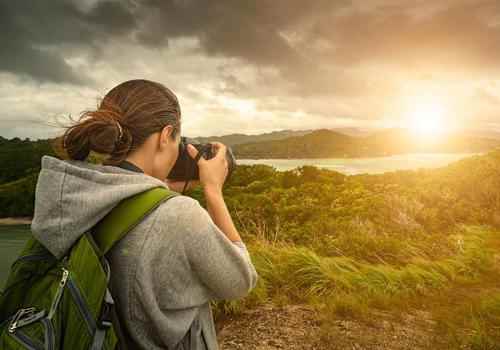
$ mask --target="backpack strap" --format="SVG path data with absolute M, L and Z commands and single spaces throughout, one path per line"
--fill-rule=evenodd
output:
M 92 229 L 93 237 L 95 242 L 99 248 L 101 254 L 104 255 L 122 238 L 133 228 L 142 221 L 142 219 L 150 213 L 163 202 L 175 196 L 180 195 L 178 192 L 172 191 L 164 187 L 156 187 L 127 198 L 123 200 Z
M 143 219 L 163 202 L 175 196 L 180 195 L 180 193 L 172 191 L 165 187 L 159 186 L 134 195 L 123 200 L 92 228 L 90 232 L 90 241 L 101 258 L 121 239 Z M 98 319 L 99 324 L 105 325 L 105 327 L 98 327 L 94 335 L 91 348 L 93 350 L 101 350 L 104 344 L 106 328 L 113 324 L 118 340 L 117 348 L 121 350 L 124 349 L 135 348 L 130 336 L 122 326 L 112 295 L 111 286 L 109 285 L 106 290 L 106 295 L 102 309 Z M 109 276 L 110 270 L 106 258 L 105 260 L 107 278 L 109 284 Z

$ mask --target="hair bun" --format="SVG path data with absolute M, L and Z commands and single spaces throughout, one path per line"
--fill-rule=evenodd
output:
M 160 83 L 142 79 L 132 79 L 119 84 L 106 93 L 100 102 L 96 110 L 84 111 L 76 123 L 67 127 L 62 137 L 64 149 L 71 159 L 80 160 L 87 158 L 91 150 L 101 154 L 111 155 L 104 163 L 115 165 L 127 157 L 128 153 L 142 145 L 152 133 L 160 131 L 167 125 L 172 125 L 174 129 L 171 135 L 173 140 L 180 131 L 180 106 L 177 98 L 172 91 Z

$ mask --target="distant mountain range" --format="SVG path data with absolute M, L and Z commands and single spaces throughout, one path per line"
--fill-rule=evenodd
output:
M 225 144 L 231 146 L 242 144 L 268 141 L 281 140 L 291 137 L 297 137 L 309 134 L 317 130 L 318 129 L 309 129 L 307 130 L 287 130 L 275 131 L 267 133 L 253 135 L 241 134 L 237 133 L 220 136 L 196 137 L 187 137 L 191 140 L 201 143 L 205 143 L 213 141 L 217 141 Z M 329 130 L 344 134 L 349 136 L 358 137 L 369 135 L 372 132 L 368 129 L 354 128 L 338 128 L 334 129 L 327 129 Z
M 285 139 L 289 137 L 300 136 L 305 135 L 314 131 L 314 130 L 284 130 L 280 131 L 276 131 L 268 133 L 253 135 L 241 134 L 237 133 L 220 136 L 196 137 L 188 137 L 195 142 L 204 143 L 215 141 L 223 143 L 226 145 L 232 146 L 240 144 L 255 142 L 260 142 Z
M 404 129 L 392 129 L 375 132 L 367 136 L 350 136 L 336 131 L 325 129 L 321 129 L 299 136 L 294 136 L 276 140 L 238 144 L 232 147 L 235 156 L 240 159 L 246 158 L 251 159 L 274 158 L 297 158 L 366 157 L 384 156 L 408 153 L 431 153 L 480 152 L 490 150 L 500 146 L 500 139 L 480 137 L 462 133 L 451 134 L 433 141 L 420 139 L 410 132 Z

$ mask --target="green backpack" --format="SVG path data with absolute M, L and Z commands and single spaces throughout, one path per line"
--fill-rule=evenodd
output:
M 33 237 L 29 239 L 21 254 L 13 264 L 5 287 L 0 296 L 0 349 L 96 349 L 107 349 L 126 348 L 127 342 L 120 326 L 109 286 L 110 268 L 105 255 L 121 238 L 162 202 L 180 194 L 163 187 L 156 187 L 126 199 L 121 202 L 94 227 L 82 235 L 65 256 L 58 260 Z

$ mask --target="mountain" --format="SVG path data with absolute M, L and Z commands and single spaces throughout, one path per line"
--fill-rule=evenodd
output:
M 343 127 L 345 128 L 340 128 L 326 129 L 329 130 L 334 131 L 340 133 L 350 136 L 358 137 L 367 136 L 374 132 L 374 129 L 364 128 L 363 128 Z
M 334 131 L 326 129 L 319 129 L 305 135 L 290 137 L 285 139 L 260 142 L 255 142 L 235 145 L 232 150 L 238 159 L 285 158 L 308 158 L 351 157 L 370 157 L 383 156 L 407 153 L 430 153 L 441 152 L 445 153 L 462 152 L 479 152 L 493 149 L 500 146 L 500 140 L 471 136 L 464 133 L 451 134 L 433 141 L 428 141 L 420 139 L 410 132 L 404 129 L 389 129 L 375 132 L 367 136 L 357 137 L 350 136 Z
M 313 130 L 282 130 L 278 131 L 275 131 L 268 133 L 253 135 L 241 134 L 237 133 L 219 136 L 197 137 L 187 137 L 190 141 L 202 143 L 206 143 L 214 141 L 220 142 L 226 144 L 224 145 L 232 146 L 245 143 L 258 142 L 287 139 L 285 138 L 296 136 L 302 136 L 307 134 L 313 132 Z
M 356 138 L 354 137 L 326 129 L 319 129 L 303 136 L 297 136 L 291 137 L 281 140 L 276 140 L 264 142 L 256 142 L 237 145 L 233 147 L 233 152 L 237 158 L 325 158 L 335 154 L 343 154 L 354 148 L 356 143 Z
M 282 140 L 291 137 L 304 136 L 317 130 L 313 129 L 309 129 L 307 130 L 283 130 L 260 134 L 250 135 L 237 133 L 219 136 L 197 137 L 188 137 L 189 140 L 194 142 L 205 143 L 216 141 L 221 142 L 229 146 L 232 146 L 242 144 L 269 141 Z M 349 136 L 360 137 L 369 135 L 372 131 L 372 129 L 348 127 L 343 128 L 323 129 L 320 130 L 328 130 Z

